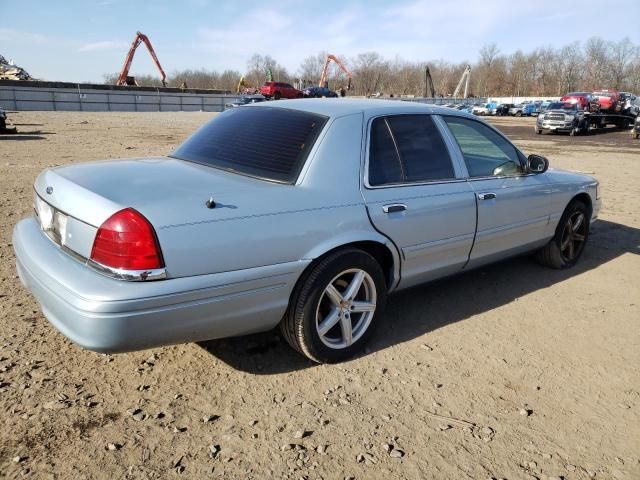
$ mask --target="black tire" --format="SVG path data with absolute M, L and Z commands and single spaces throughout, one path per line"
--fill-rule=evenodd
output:
M 640 138 L 640 134 L 639 133 L 635 133 L 634 135 L 634 139 L 638 139 Z
M 540 135 L 542 134 L 542 130 L 540 129 L 536 129 L 535 132 L 536 130 L 536 134 Z
M 515 115 L 517 117 L 522 117 L 522 112 L 518 111 L 517 111 Z
M 361 350 L 374 330 L 386 303 L 387 287 L 383 271 L 379 263 L 370 254 L 358 249 L 345 249 L 329 254 L 311 266 L 298 282 L 292 294 L 287 311 L 280 324 L 282 335 L 293 348 L 313 361 L 320 363 L 331 363 L 340 361 L 353 356 Z M 348 277 L 350 271 L 361 271 L 367 274 L 353 299 L 357 300 L 371 294 L 374 288 L 373 299 L 375 306 L 372 315 L 367 317 L 366 311 L 361 313 L 353 312 L 349 315 L 350 307 L 339 308 L 329 297 L 327 290 L 332 284 L 340 294 L 347 293 L 347 287 L 353 284 Z M 341 318 L 321 337 L 319 330 L 321 323 L 319 319 L 322 309 L 328 308 L 346 315 L 348 319 Z M 356 340 L 348 346 L 337 345 L 341 338 L 344 342 L 342 321 L 348 321 Z M 329 346 L 336 334 L 340 337 L 333 346 Z M 344 276 L 344 291 L 338 291 Z M 330 313 L 325 316 L 325 320 L 329 317 Z
M 274 94 L 274 99 L 276 100 L 280 100 L 281 98 L 281 92 L 277 91 Z
M 566 208 L 556 228 L 554 236 L 545 247 L 536 252 L 536 260 L 543 265 L 556 269 L 562 269 L 569 268 L 575 265 L 583 252 L 589 236 L 590 214 L 588 207 L 581 200 L 574 200 Z M 572 238 L 568 240 L 571 244 L 571 254 L 569 255 L 569 245 L 567 241 L 568 229 L 572 228 L 573 235 L 577 234 L 581 236 L 582 240 Z M 572 227 L 577 223 L 577 217 L 582 215 L 582 222 L 577 230 Z

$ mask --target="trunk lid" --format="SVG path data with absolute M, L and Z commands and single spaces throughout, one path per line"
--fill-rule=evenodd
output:
M 46 170 L 39 175 L 34 186 L 37 196 L 56 210 L 42 216 L 42 203 L 35 199 L 34 203 L 42 229 L 56 242 L 84 258 L 90 258 L 92 247 L 98 228 L 115 213 L 126 208 L 132 208 L 138 211 L 150 221 L 159 238 L 161 247 L 180 248 L 173 239 L 166 241 L 166 235 L 176 226 L 193 226 L 208 222 L 216 222 L 270 212 L 274 207 L 275 199 L 282 196 L 283 191 L 295 187 L 256 179 L 185 161 L 164 157 L 85 163 Z M 207 239 L 191 239 L 181 241 L 184 248 L 191 242 L 207 243 Z M 206 204 L 209 197 L 214 199 L 217 207 L 210 209 Z M 48 214 L 54 218 L 48 229 L 44 219 Z
M 67 166 L 44 171 L 36 180 L 35 189 L 39 196 L 57 209 L 90 225 L 98 227 L 115 212 L 125 208 L 134 208 L 144 215 L 156 229 L 171 225 L 193 223 L 214 218 L 218 220 L 245 215 L 247 205 L 252 205 L 252 214 L 262 204 L 264 209 L 269 204 L 258 200 L 292 186 L 264 181 L 181 160 L 164 157 L 97 162 Z M 213 209 L 206 208 L 208 198 L 213 198 L 217 206 Z

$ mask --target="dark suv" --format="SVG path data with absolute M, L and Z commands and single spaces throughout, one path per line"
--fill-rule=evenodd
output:
M 291 85 L 287 83 L 271 81 L 266 81 L 260 89 L 260 93 L 264 96 L 268 98 L 272 98 L 278 100 L 281 98 L 285 98 L 289 99 L 296 98 L 301 98 L 303 95 L 301 91 L 295 88 Z

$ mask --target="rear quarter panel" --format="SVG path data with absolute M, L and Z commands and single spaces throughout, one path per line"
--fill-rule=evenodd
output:
M 169 276 L 196 275 L 244 269 L 314 258 L 342 244 L 362 240 L 386 241 L 370 224 L 359 188 L 359 178 L 362 142 L 362 115 L 350 115 L 330 121 L 307 162 L 296 185 L 261 190 L 260 197 L 252 198 L 253 208 L 249 211 L 245 208 L 241 215 L 229 215 L 222 219 L 163 226 L 157 230 L 167 266 Z M 226 204 L 225 197 L 222 193 L 216 200 Z

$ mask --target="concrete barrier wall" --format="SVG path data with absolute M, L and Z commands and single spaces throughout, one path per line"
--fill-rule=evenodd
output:
M 526 101 L 543 101 L 547 100 L 552 101 L 558 101 L 560 97 L 548 96 L 539 97 L 523 96 L 513 96 L 509 97 L 490 97 L 489 100 L 490 102 L 501 103 L 505 103 L 520 104 Z
M 38 87 L 7 85 L 0 84 L 0 106 L 6 110 L 23 111 L 58 111 L 123 112 L 196 111 L 219 112 L 223 111 L 225 104 L 233 102 L 239 96 L 214 93 L 186 93 L 166 92 L 159 89 L 155 92 L 148 89 L 141 91 L 121 91 L 99 90 L 88 88 L 80 88 Z
M 174 88 L 128 88 L 99 85 L 75 85 L 67 83 L 43 82 L 13 82 L 2 81 L 0 85 L 0 106 L 6 110 L 21 111 L 63 111 L 114 112 L 160 112 L 195 111 L 220 112 L 225 109 L 225 104 L 235 101 L 239 96 L 223 93 L 210 93 L 206 90 L 196 90 L 189 92 L 184 92 Z M 487 98 L 429 98 L 405 96 L 391 98 L 392 100 L 416 102 L 440 105 L 455 104 L 485 103 Z M 379 99 L 389 99 L 387 96 Z

